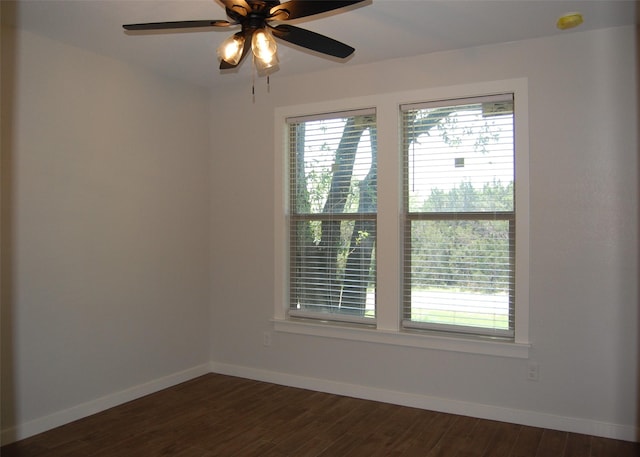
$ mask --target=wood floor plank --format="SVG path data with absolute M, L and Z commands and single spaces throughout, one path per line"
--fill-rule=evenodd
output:
M 591 452 L 591 437 L 586 435 L 573 433 L 568 433 L 566 445 L 564 453 L 564 457 L 589 457 Z
M 634 443 L 604 438 L 592 437 L 591 442 L 591 457 L 640 457 L 640 443 Z
M 567 433 L 553 430 L 544 430 L 536 453 L 534 457 L 552 457 L 563 456 L 567 438 Z
M 319 453 L 330 444 L 330 439 L 323 439 L 318 436 L 318 423 L 313 412 L 308 411 L 289 423 L 283 423 L 283 427 L 276 430 L 274 439 L 277 449 L 286 455 L 300 455 L 306 452 L 310 452 L 309 448 L 313 449 L 315 453 Z M 327 443 L 321 447 L 322 442 Z
M 459 450 L 455 457 L 483 457 L 486 450 L 499 430 L 499 423 L 494 421 L 486 420 L 478 420 L 474 428 L 472 429 L 468 439 L 466 445 Z
M 499 423 L 496 431 L 484 452 L 483 457 L 508 457 L 512 455 L 512 451 L 520 433 L 522 426 L 516 424 L 506 423 Z
M 199 448 L 195 447 L 190 447 L 183 449 L 177 453 L 174 457 L 214 457 L 214 454 Z
M 322 453 L 318 454 L 318 457 L 333 457 L 347 455 L 350 453 L 352 457 L 360 457 L 363 455 L 357 452 L 362 443 L 362 437 L 349 433 L 344 433 L 332 442 Z M 354 453 L 351 451 L 357 451 Z
M 439 441 L 454 420 L 455 416 L 446 414 L 424 411 L 417 419 L 413 426 L 408 430 L 406 435 L 407 443 L 401 455 L 403 457 L 412 457 L 423 456 L 432 450 Z
M 535 456 L 544 431 L 543 429 L 532 427 L 523 427 L 521 428 L 511 453 L 509 457 L 528 457 Z
M 465 416 L 458 416 L 444 435 L 434 448 L 426 455 L 429 457 L 448 457 L 455 456 L 459 451 L 468 449 L 470 440 L 470 435 L 471 431 L 476 425 L 479 419 Z
M 427 428 L 423 429 L 421 434 L 418 430 L 412 437 L 410 445 L 403 455 L 403 457 L 423 457 L 433 452 L 456 421 L 459 416 L 443 413 L 437 413 Z
M 408 431 L 412 429 L 413 424 L 417 421 L 420 415 L 420 410 L 413 408 L 401 408 L 401 409 L 390 407 L 381 412 L 379 419 L 371 422 L 373 426 L 367 429 L 365 428 L 360 431 L 363 441 L 356 451 L 354 450 L 344 455 L 344 457 L 356 457 L 360 455 L 370 457 L 387 457 L 400 456 L 409 446 L 408 436 Z M 368 417 L 367 423 L 370 421 L 370 417 Z
M 472 418 L 311 391 L 229 376 L 210 374 L 65 425 L 41 434 L 0 448 L 1 457 L 215 457 L 426 457 L 640 457 L 639 444 Z
M 300 457 L 316 457 L 329 447 L 331 443 L 325 439 L 317 437 L 314 437 L 309 440 L 304 442 L 300 447 L 296 449 L 295 453 L 289 455 Z

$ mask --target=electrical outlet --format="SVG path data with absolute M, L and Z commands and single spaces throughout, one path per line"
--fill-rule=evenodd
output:
M 267 347 L 271 346 L 272 338 L 271 332 L 267 331 L 265 331 L 263 335 L 263 344 L 266 348 Z
M 531 381 L 538 381 L 539 379 L 539 367 L 538 363 L 534 362 L 529 362 L 527 370 L 527 379 Z

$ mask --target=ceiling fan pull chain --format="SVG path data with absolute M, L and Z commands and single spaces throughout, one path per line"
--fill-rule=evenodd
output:
M 252 61 L 252 72 L 251 70 L 252 78 L 252 95 L 253 101 L 255 104 L 255 74 L 257 70 L 256 71 L 255 60 L 255 56 L 253 56 Z

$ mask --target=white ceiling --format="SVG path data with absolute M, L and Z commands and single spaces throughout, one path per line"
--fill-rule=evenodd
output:
M 567 12 L 578 11 L 584 14 L 585 22 L 577 31 L 631 24 L 636 23 L 636 1 L 630 0 L 367 0 L 360 4 L 342 9 L 338 14 L 325 14 L 290 22 L 296 25 L 334 38 L 356 48 L 354 55 L 344 61 L 322 56 L 279 41 L 280 75 L 309 72 L 332 67 L 357 65 L 377 61 L 467 47 L 532 38 L 575 31 L 559 31 L 555 26 L 557 17 Z M 226 19 L 223 6 L 215 0 L 18 0 L 14 8 L 7 8 L 7 0 L 0 0 L 3 4 L 3 19 L 29 31 L 125 61 L 136 62 L 159 73 L 210 88 L 238 81 L 239 75 L 250 78 L 251 70 L 250 60 L 246 59 L 237 70 L 220 72 L 215 48 L 236 29 L 224 28 L 139 35 L 126 35 L 121 24 L 130 23 L 200 19 Z

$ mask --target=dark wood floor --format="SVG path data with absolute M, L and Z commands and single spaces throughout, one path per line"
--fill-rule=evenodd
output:
M 23 456 L 71 457 L 168 456 L 178 457 L 243 456 L 277 457 L 289 456 L 364 457 L 385 456 L 478 457 L 635 457 L 640 455 L 639 444 L 428 411 L 321 393 L 221 375 L 211 374 L 4 447 L 0 449 L 2 457 Z

